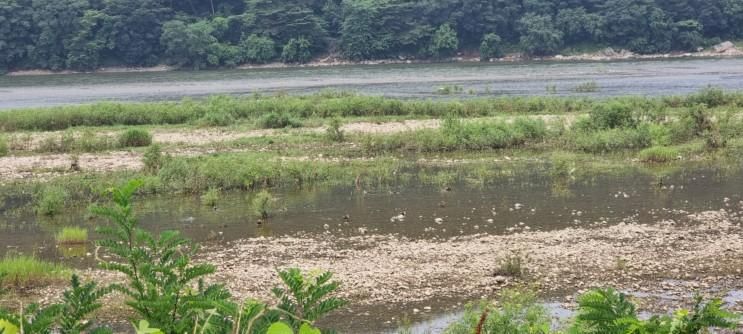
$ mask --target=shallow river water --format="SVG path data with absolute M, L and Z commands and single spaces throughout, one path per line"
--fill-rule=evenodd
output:
M 185 71 L 142 73 L 112 73 L 27 76 L 0 76 L 0 109 L 87 103 L 103 100 L 130 101 L 168 100 L 217 94 L 244 94 L 282 92 L 304 94 L 326 89 L 355 91 L 362 94 L 407 98 L 442 98 L 435 92 L 442 86 L 457 85 L 463 88 L 463 93 L 455 97 L 518 95 L 545 95 L 547 86 L 555 86 L 557 95 L 575 95 L 574 88 L 581 83 L 592 81 L 598 84 L 598 91 L 579 95 L 586 96 L 648 95 L 669 95 L 690 93 L 711 85 L 729 89 L 743 89 L 743 59 L 739 58 L 721 59 L 684 59 L 604 62 L 538 62 L 482 64 L 478 63 L 413 64 L 407 65 L 375 65 L 206 71 L 193 72 Z

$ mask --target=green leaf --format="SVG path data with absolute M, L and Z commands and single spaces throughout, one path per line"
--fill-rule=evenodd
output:
M 303 323 L 300 328 L 299 333 L 300 334 L 322 334 L 320 330 L 316 328 L 315 328 L 310 325 L 306 323 Z
M 140 320 L 139 325 L 135 327 L 134 325 L 136 334 L 163 334 L 163 333 L 160 329 L 156 328 L 150 328 L 150 323 L 146 320 Z
M 294 334 L 292 329 L 291 328 L 291 327 L 284 323 L 280 322 L 277 322 L 272 324 L 269 328 L 267 332 L 267 334 Z
M 3 319 L 0 319 L 0 331 L 4 334 L 18 334 L 19 330 L 19 328 L 8 321 Z

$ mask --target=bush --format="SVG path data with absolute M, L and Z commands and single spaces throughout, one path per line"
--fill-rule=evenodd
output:
M 149 146 L 152 142 L 152 135 L 148 131 L 140 129 L 128 129 L 119 135 L 119 145 L 122 147 L 140 147 Z
M 638 156 L 640 161 L 650 163 L 663 163 L 675 160 L 679 154 L 678 150 L 669 147 L 655 146 L 643 150 L 639 152 Z
M 274 59 L 276 55 L 274 42 L 271 38 L 252 34 L 251 35 L 241 40 L 240 45 L 246 61 L 253 63 L 260 63 L 258 64 L 266 63 Z
M 614 101 L 606 104 L 599 104 L 590 111 L 589 118 L 591 127 L 598 130 L 607 129 L 634 127 L 637 125 L 637 121 L 634 119 L 631 106 L 628 104 Z
M 53 216 L 61 212 L 61 210 L 65 207 L 65 203 L 69 195 L 63 188 L 56 186 L 47 186 L 37 195 L 35 209 L 37 214 L 48 216 Z
M 448 326 L 443 333 L 448 334 L 465 334 L 480 333 L 503 334 L 546 334 L 550 333 L 551 318 L 546 308 L 539 303 L 537 297 L 533 292 L 516 290 L 504 290 L 500 295 L 497 304 L 483 302 L 477 307 L 468 305 L 462 318 Z
M 275 206 L 276 198 L 271 195 L 267 190 L 263 190 L 258 193 L 252 198 L 250 206 L 252 211 L 254 215 L 263 219 L 266 219 L 270 217 Z
M 627 149 L 641 149 L 649 146 L 652 142 L 652 137 L 647 127 L 641 127 L 637 128 L 618 128 L 606 130 L 583 132 L 575 132 L 569 140 L 569 145 L 577 149 L 590 153 L 604 153 Z
M 311 42 L 302 36 L 298 38 L 293 38 L 288 41 L 283 48 L 281 56 L 283 62 L 288 63 L 294 63 L 301 64 L 306 63 L 310 61 L 312 56 L 311 51 Z
M 278 113 L 272 112 L 261 117 L 258 121 L 258 126 L 265 129 L 277 129 L 290 127 L 291 128 L 297 128 L 302 126 L 301 122 L 291 117 L 285 113 Z
M 82 244 L 88 241 L 88 233 L 87 229 L 76 227 L 65 227 L 55 235 L 55 239 L 58 244 Z
M 161 146 L 158 144 L 153 144 L 147 148 L 143 156 L 144 171 L 150 173 L 157 173 L 162 167 L 164 163 L 165 158 L 161 151 Z
M 207 192 L 200 197 L 200 198 L 202 205 L 212 207 L 216 207 L 220 197 L 220 190 L 217 188 L 210 188 Z
M 235 118 L 229 112 L 220 111 L 214 110 L 216 111 L 210 111 L 204 114 L 204 115 L 198 122 L 199 125 L 204 126 L 226 126 L 231 125 L 235 123 Z
M 330 123 L 326 131 L 326 138 L 332 142 L 342 142 L 345 140 L 345 136 L 344 132 L 341 128 L 341 123 L 340 119 L 334 118 Z
M 710 86 L 695 94 L 688 96 L 686 100 L 686 106 L 693 106 L 703 104 L 708 107 L 712 108 L 728 104 L 732 98 L 720 88 Z
M 432 38 L 429 52 L 435 57 L 447 57 L 453 55 L 458 48 L 458 43 L 457 32 L 448 24 L 443 24 L 434 33 Z
M 492 58 L 499 58 L 503 56 L 502 45 L 501 47 L 502 40 L 500 36 L 494 33 L 489 33 L 484 36 L 482 41 L 480 45 L 480 61 L 486 61 Z

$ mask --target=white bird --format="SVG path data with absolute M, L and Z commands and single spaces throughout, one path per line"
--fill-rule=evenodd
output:
M 390 218 L 390 221 L 393 222 L 400 221 L 404 221 L 406 216 L 406 212 L 404 211 L 399 214 Z

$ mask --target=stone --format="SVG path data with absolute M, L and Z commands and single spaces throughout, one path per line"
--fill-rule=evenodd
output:
M 721 43 L 714 46 L 713 47 L 714 51 L 718 53 L 724 53 L 730 50 L 734 50 L 735 49 L 735 45 L 731 42 L 730 41 L 726 41 Z

